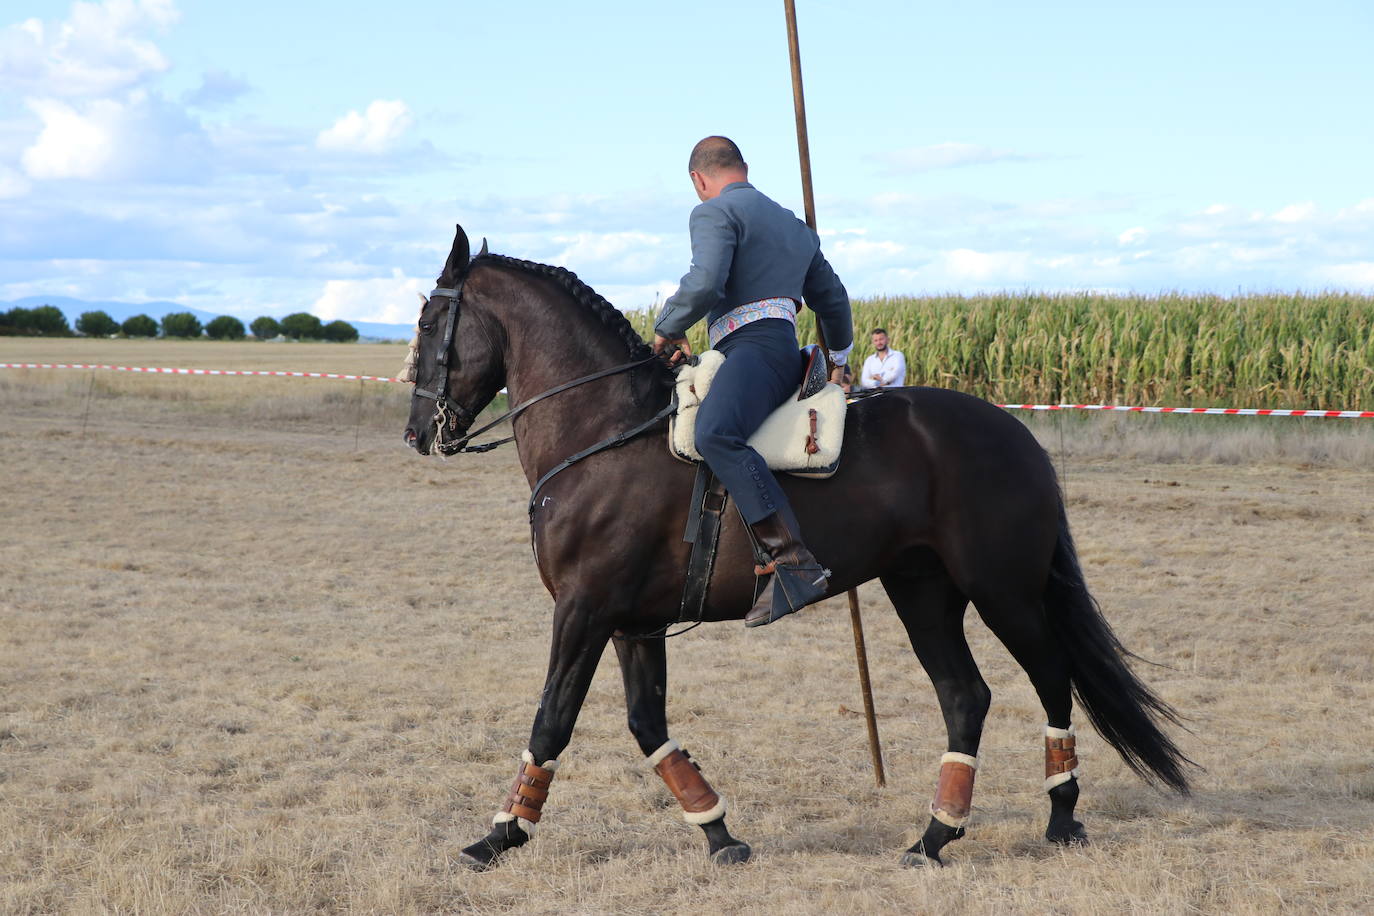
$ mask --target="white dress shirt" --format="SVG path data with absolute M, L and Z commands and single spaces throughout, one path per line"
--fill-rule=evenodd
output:
M 906 363 L 902 353 L 889 347 L 884 360 L 875 352 L 866 359 L 863 365 L 860 387 L 864 389 L 872 389 L 882 387 L 899 387 L 905 384 Z M 874 380 L 874 374 L 880 377 Z

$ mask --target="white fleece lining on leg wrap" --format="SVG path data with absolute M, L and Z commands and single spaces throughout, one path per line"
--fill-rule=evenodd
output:
M 535 831 L 536 824 L 509 812 L 498 811 L 493 818 L 492 827 L 516 820 L 518 827 L 525 832 L 527 836 L 532 837 Z M 560 762 L 556 759 L 547 761 L 540 765 L 544 769 L 555 772 Z M 521 755 L 522 762 L 535 764 L 533 753 L 527 749 Z
M 959 828 L 965 826 L 969 822 L 971 815 L 960 818 L 953 817 L 942 811 L 935 808 L 932 803 L 931 810 L 931 816 L 937 821 L 952 828 Z
M 1067 772 L 1056 774 L 1045 779 L 1044 789 L 1048 791 L 1073 779 L 1078 777 L 1080 772 L 1080 768 L 1076 767 L 1072 770 Z
M 534 835 L 536 824 L 519 817 L 509 812 L 499 811 L 493 818 L 492 823 L 493 827 L 512 821 L 516 821 L 519 828 L 525 832 L 527 836 L 531 837 Z
M 723 796 L 719 796 L 719 801 L 714 807 L 706 811 L 694 813 L 683 811 L 683 817 L 686 823 L 699 826 L 716 820 L 724 816 L 726 812 L 726 801 Z
M 651 768 L 655 767 L 674 751 L 681 749 L 675 740 L 670 739 L 666 742 L 654 752 L 646 758 L 648 764 Z
M 976 771 L 978 768 L 978 757 L 956 752 L 946 752 L 942 756 L 940 761 L 941 765 L 952 762 L 964 764 L 972 768 Z
M 559 760 L 547 760 L 538 766 L 551 772 L 556 772 L 559 765 Z M 523 761 L 530 764 L 535 764 L 536 762 L 532 752 L 528 750 L 523 751 L 521 756 Z
M 1051 738 L 1059 738 L 1061 739 L 1075 736 L 1075 729 L 1073 725 L 1066 729 L 1058 728 L 1047 724 L 1045 727 L 1045 736 Z

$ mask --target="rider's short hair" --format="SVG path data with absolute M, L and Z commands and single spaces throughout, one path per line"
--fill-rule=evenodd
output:
M 721 136 L 709 136 L 698 142 L 693 149 L 689 161 L 689 172 L 696 172 L 711 175 L 723 170 L 742 170 L 746 166 L 738 146 L 728 138 Z

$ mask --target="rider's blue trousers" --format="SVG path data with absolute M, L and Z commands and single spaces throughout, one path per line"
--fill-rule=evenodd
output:
M 800 381 L 801 365 L 794 325 L 784 319 L 768 318 L 747 324 L 724 337 L 715 348 L 727 356 L 698 412 L 695 431 L 697 449 L 735 502 L 746 523 L 752 524 L 778 511 L 795 527 L 795 518 L 779 484 L 761 456 L 746 442 L 778 406 L 795 394 Z

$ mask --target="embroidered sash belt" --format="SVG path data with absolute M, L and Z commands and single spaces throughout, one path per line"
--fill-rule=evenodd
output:
M 792 299 L 783 297 L 759 300 L 741 305 L 711 322 L 708 328 L 708 336 L 711 347 L 716 347 L 721 340 L 730 333 L 747 324 L 766 318 L 780 318 L 795 324 L 796 320 L 796 304 Z

